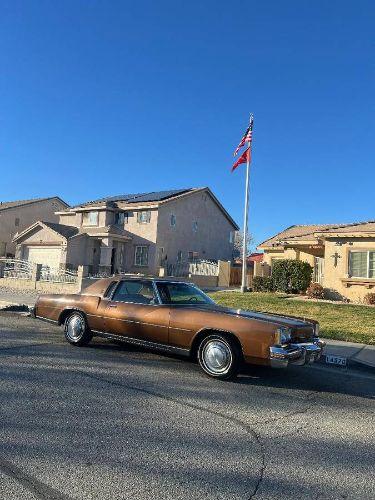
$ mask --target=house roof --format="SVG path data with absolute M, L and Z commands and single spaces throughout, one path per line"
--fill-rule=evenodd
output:
M 318 235 L 322 237 L 337 234 L 371 232 L 375 232 L 375 221 L 369 221 L 365 222 L 338 224 L 308 225 L 295 225 L 291 226 L 258 245 L 258 248 L 266 248 L 281 245 L 283 241 L 296 241 L 310 239 L 308 238 L 315 239 Z
M 184 188 L 186 189 L 168 190 L 160 191 L 143 193 L 131 194 L 123 194 L 101 198 L 96 200 L 89 201 L 78 205 L 74 208 L 87 206 L 90 205 L 95 205 L 99 203 L 114 203 L 118 202 L 135 203 L 157 202 L 166 200 L 191 191 L 195 191 L 195 188 Z
M 54 197 L 38 198 L 24 200 L 20 200 L 4 202 L 0 201 L 0 211 L 12 208 L 21 207 L 25 205 L 27 205 L 40 202 L 54 199 L 58 199 L 61 202 L 67 207 L 70 206 L 62 200 L 62 199 L 57 196 L 52 196 Z
M 235 229 L 238 230 L 238 226 L 220 202 L 208 187 L 201 187 L 199 188 L 188 188 L 144 193 L 132 194 L 126 194 L 106 197 L 84 203 L 68 209 L 72 212 L 76 211 L 83 210 L 87 207 L 98 205 L 103 205 L 115 207 L 118 202 L 122 202 L 127 205 L 136 204 L 148 206 L 153 203 L 157 204 L 166 203 L 172 200 L 202 191 L 207 191 L 228 220 L 229 220 Z M 121 208 L 125 208 L 122 205 Z
M 369 221 L 365 222 L 361 222 L 349 224 L 338 227 L 332 228 L 329 230 L 324 232 L 324 234 L 319 232 L 317 233 L 322 234 L 322 236 L 332 234 L 345 234 L 366 233 L 370 233 L 375 232 L 375 221 Z
M 79 229 L 73 226 L 64 225 L 62 224 L 43 221 L 41 221 L 44 225 L 51 229 L 65 238 L 68 239 L 77 234 L 78 234 L 79 230 Z
M 68 239 L 78 234 L 79 233 L 79 229 L 75 227 L 61 224 L 43 221 L 36 221 L 35 223 L 26 228 L 22 231 L 14 236 L 13 241 L 16 242 L 21 239 L 26 235 L 33 230 L 38 227 L 50 229 L 64 238 Z

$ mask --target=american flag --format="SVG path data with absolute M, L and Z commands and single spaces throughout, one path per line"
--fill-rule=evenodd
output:
M 249 126 L 246 130 L 241 140 L 234 153 L 234 156 L 236 156 L 240 149 L 244 146 L 246 142 L 250 145 L 252 141 L 253 121 L 253 116 L 252 114 L 250 118 L 250 122 Z

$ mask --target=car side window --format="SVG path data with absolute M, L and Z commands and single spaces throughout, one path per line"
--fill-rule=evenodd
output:
M 120 282 L 120 283 L 116 289 L 112 299 L 113 301 L 143 304 L 155 304 L 155 299 L 154 290 L 151 283 L 138 280 L 125 280 Z
M 117 281 L 113 281 L 108 287 L 104 294 L 105 299 L 106 298 L 110 297 L 113 291 L 117 284 Z

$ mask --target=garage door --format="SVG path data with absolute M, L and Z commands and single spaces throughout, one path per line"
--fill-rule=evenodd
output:
M 24 259 L 38 264 L 42 264 L 48 266 L 52 268 L 57 268 L 59 267 L 61 252 L 61 248 L 41 247 L 29 247 L 24 248 Z

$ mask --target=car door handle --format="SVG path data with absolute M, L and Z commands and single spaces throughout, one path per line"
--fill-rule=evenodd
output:
M 109 304 L 109 307 L 112 308 L 117 308 L 117 305 L 115 304 Z

